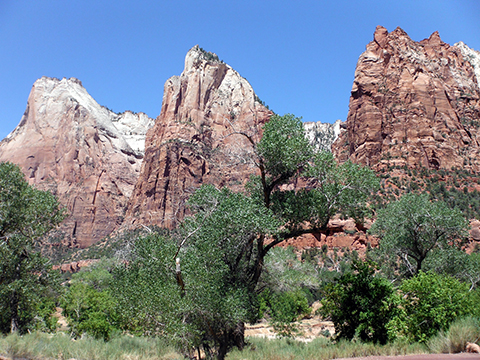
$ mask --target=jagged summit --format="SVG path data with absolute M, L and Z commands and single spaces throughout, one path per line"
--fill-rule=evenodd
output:
M 197 44 L 188 51 L 185 60 L 185 69 L 189 69 L 195 64 L 199 62 L 204 61 L 213 63 L 217 62 L 218 63 L 225 63 L 221 61 L 215 53 L 207 51 L 202 48 Z
M 28 128 L 29 122 L 34 122 L 36 127 L 56 129 L 60 126 L 58 122 L 62 115 L 62 111 L 81 106 L 87 112 L 92 116 L 99 130 L 104 136 L 108 137 L 115 147 L 127 154 L 131 154 L 139 158 L 143 157 L 144 141 L 147 130 L 153 126 L 154 120 L 143 113 L 134 114 L 128 110 L 121 114 L 117 114 L 98 104 L 91 96 L 83 86 L 81 81 L 75 78 L 60 79 L 43 76 L 35 82 L 32 88 L 32 93 L 37 102 L 41 103 L 36 112 L 40 117 L 28 117 L 31 105 L 27 103 L 27 108 L 19 124 L 4 140 L 8 141 Z M 43 121 L 40 126 L 39 121 Z M 82 126 L 82 123 L 76 125 Z
M 351 92 L 348 117 L 344 126 L 347 131 L 343 132 L 332 148 L 341 161 L 348 159 L 372 166 L 382 167 L 396 165 L 411 167 L 444 168 L 462 168 L 472 171 L 479 171 L 480 139 L 479 131 L 480 123 L 480 91 L 472 64 L 466 60 L 459 47 L 449 45 L 441 40 L 438 32 L 434 32 L 430 37 L 419 42 L 413 41 L 400 27 L 389 33 L 384 27 L 376 27 L 373 41 L 368 44 L 364 53 L 360 55 L 355 72 L 355 77 Z
M 239 191 L 251 174 L 255 173 L 255 168 L 251 162 L 252 145 L 240 132 L 248 134 L 256 140 L 260 139 L 262 126 L 273 113 L 259 102 L 250 84 L 228 65 L 219 60 L 215 54 L 207 52 L 195 45 L 185 56 L 185 68 L 180 76 L 173 76 L 165 82 L 161 113 L 152 129 L 147 136 L 144 160 L 141 173 L 128 207 L 127 218 L 130 223 L 154 224 L 164 227 L 174 227 L 186 214 L 185 201 L 196 188 L 205 183 L 210 183 L 220 186 L 228 186 Z

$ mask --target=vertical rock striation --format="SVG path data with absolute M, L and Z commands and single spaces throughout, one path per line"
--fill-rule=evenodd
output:
M 333 150 L 340 161 L 350 160 L 375 167 L 391 165 L 450 169 L 454 167 L 461 168 L 476 172 L 480 170 L 479 153 L 480 129 L 480 91 L 473 66 L 464 56 L 460 48 L 443 43 L 437 31 L 421 42 L 412 41 L 400 27 L 389 33 L 385 28 L 378 26 L 374 34 L 374 40 L 367 45 L 366 50 L 359 58 L 356 69 L 354 83 L 352 87 L 347 122 L 341 126 L 345 129 L 333 146 Z
M 156 120 L 155 125 L 147 134 L 144 159 L 140 175 L 129 203 L 127 214 L 129 224 L 145 224 L 173 228 L 186 214 L 185 202 L 195 189 L 205 183 L 210 183 L 219 186 L 227 186 L 235 190 L 241 190 L 250 175 L 257 171 L 252 161 L 253 148 L 247 137 L 251 137 L 255 142 L 260 139 L 262 126 L 268 120 L 272 113 L 262 105 L 248 82 L 229 66 L 218 59 L 217 55 L 205 51 L 197 45 L 188 52 L 185 59 L 185 68 L 181 75 L 172 77 L 165 82 L 161 113 Z
M 99 105 L 86 91 L 79 80 L 73 78 L 61 80 L 43 77 L 35 82 L 28 99 L 27 108 L 19 124 L 13 132 L 0 142 L 0 161 L 10 161 L 19 165 L 30 183 L 41 189 L 47 189 L 53 192 L 66 209 L 69 216 L 62 224 L 61 230 L 64 234 L 63 242 L 71 246 L 86 247 L 110 234 L 123 219 L 127 203 L 138 177 L 143 156 L 141 140 L 145 138 L 146 130 L 153 125 L 153 120 L 142 114 L 127 113 L 118 115 Z M 125 138 L 123 130 L 129 133 Z

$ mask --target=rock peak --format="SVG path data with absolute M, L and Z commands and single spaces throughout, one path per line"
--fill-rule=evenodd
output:
M 243 133 L 256 140 L 261 136 L 261 127 L 273 113 L 260 103 L 249 83 L 228 65 L 219 60 L 217 54 L 205 51 L 196 44 L 187 54 L 185 60 L 185 68 L 181 75 L 172 77 L 165 82 L 161 114 L 157 119 L 153 129 L 147 134 L 144 163 L 127 211 L 127 223 L 134 224 L 141 223 L 163 227 L 172 228 L 187 214 L 185 203 L 189 195 L 202 184 L 209 183 L 220 187 L 225 186 L 240 191 L 251 174 L 255 173 L 255 168 L 249 160 L 254 149 Z
M 385 27 L 378 25 L 375 30 L 374 35 L 374 39 L 376 43 L 378 43 L 379 46 L 383 48 L 387 40 L 388 32 L 388 31 Z
M 480 87 L 480 51 L 477 51 L 469 47 L 464 43 L 460 41 L 460 42 L 455 43 L 454 46 L 459 48 L 465 60 L 469 62 L 473 67 L 476 75 L 477 81 Z
M 439 46 L 444 43 L 443 42 L 441 39 L 438 31 L 434 31 L 427 40 L 430 45 L 435 46 Z
M 185 60 L 185 71 L 188 71 L 192 69 L 196 69 L 207 64 L 225 64 L 218 57 L 215 53 L 207 51 L 202 48 L 198 45 L 193 46 L 187 53 Z
M 461 168 L 474 172 L 480 171 L 480 162 L 477 157 L 480 152 L 480 91 L 471 62 L 476 58 L 472 52 L 461 46 L 453 47 L 443 42 L 436 30 L 428 39 L 417 42 L 412 40 L 402 29 L 398 28 L 385 37 L 386 29 L 377 26 L 374 41 L 370 42 L 358 61 L 350 100 L 348 116 L 345 125 L 347 131 L 343 132 L 333 146 L 333 150 L 340 161 L 349 160 L 384 169 L 393 166 L 440 168 L 446 169 Z

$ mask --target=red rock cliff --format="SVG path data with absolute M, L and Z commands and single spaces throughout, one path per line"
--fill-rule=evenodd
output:
M 378 26 L 374 34 L 374 40 L 367 45 L 366 50 L 360 57 L 357 64 L 350 100 L 348 117 L 343 127 L 347 128 L 333 146 L 333 151 L 342 162 L 347 159 L 375 167 L 393 164 L 411 167 L 422 166 L 432 168 L 465 168 L 475 172 L 480 170 L 479 150 L 480 134 L 480 91 L 472 64 L 465 59 L 459 48 L 444 43 L 440 38 L 438 32 L 434 32 L 429 38 L 419 42 L 412 41 L 400 27 L 389 34 L 385 28 Z
M 250 84 L 228 65 L 218 60 L 217 56 L 196 46 L 186 55 L 184 72 L 179 76 L 174 76 L 166 81 L 161 112 L 153 128 L 148 132 L 145 147 L 145 156 L 140 175 L 128 207 L 127 215 L 129 224 L 147 224 L 170 228 L 174 227 L 185 215 L 185 202 L 195 189 L 205 183 L 210 183 L 220 186 L 227 186 L 239 191 L 251 174 L 257 170 L 251 160 L 252 147 L 247 138 L 239 133 L 243 132 L 253 137 L 258 142 L 262 126 L 271 115 L 270 111 L 260 104 Z
M 41 189 L 47 189 L 53 192 L 65 207 L 69 216 L 62 224 L 61 230 L 64 234 L 63 243 L 72 246 L 86 247 L 110 234 L 123 219 L 128 199 L 131 194 L 139 174 L 142 157 L 143 140 L 146 130 L 153 121 L 144 114 L 133 114 L 129 112 L 122 115 L 115 114 L 95 102 L 78 80 L 73 78 L 60 80 L 44 77 L 35 82 L 31 91 L 25 113 L 16 129 L 0 143 L 0 161 L 8 161 L 18 164 L 25 174 L 28 181 Z M 128 130 L 129 137 L 125 138 L 118 128 Z

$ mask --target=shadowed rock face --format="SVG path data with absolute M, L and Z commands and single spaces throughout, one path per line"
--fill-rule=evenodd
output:
M 338 159 L 343 162 L 347 159 L 375 167 L 380 167 L 392 164 L 413 167 L 423 166 L 430 168 L 463 168 L 473 171 L 479 171 L 480 111 L 480 91 L 473 67 L 468 57 L 464 57 L 460 48 L 446 44 L 440 38 L 438 32 L 433 33 L 429 38 L 419 42 L 412 41 L 400 27 L 389 34 L 385 28 L 378 26 L 374 34 L 374 40 L 367 45 L 366 50 L 358 60 L 350 98 L 349 111 L 346 123 L 342 125 L 345 129 L 332 148 Z
M 147 134 L 144 160 L 139 178 L 128 206 L 127 217 L 129 224 L 144 224 L 172 228 L 186 215 L 185 201 L 202 184 L 209 183 L 220 187 L 227 186 L 237 191 L 242 189 L 249 176 L 257 172 L 252 160 L 253 147 L 245 135 L 251 137 L 253 141 L 258 142 L 261 136 L 261 129 L 272 113 L 259 102 L 250 84 L 228 65 L 218 60 L 217 56 L 196 46 L 186 55 L 184 72 L 179 76 L 174 76 L 165 82 L 161 113 L 156 120 L 155 125 Z
M 0 143 L 0 161 L 9 161 L 19 165 L 25 174 L 28 181 L 41 189 L 52 191 L 67 210 L 69 217 L 62 223 L 61 230 L 65 236 L 62 242 L 71 246 L 86 247 L 108 235 L 123 219 L 127 202 L 138 177 L 143 156 L 142 151 L 146 130 L 153 125 L 153 121 L 144 114 L 133 115 L 130 111 L 119 116 L 96 103 L 83 87 L 80 81 L 74 78 L 61 80 L 44 77 L 35 82 L 31 91 L 25 113 L 16 129 Z M 129 137 L 125 138 L 122 130 L 128 131 Z

